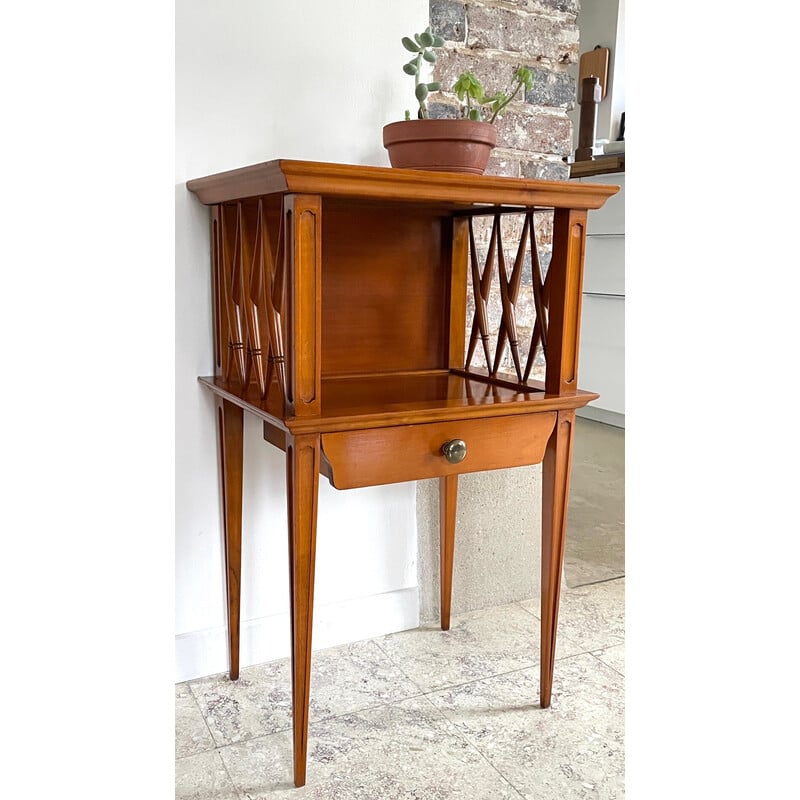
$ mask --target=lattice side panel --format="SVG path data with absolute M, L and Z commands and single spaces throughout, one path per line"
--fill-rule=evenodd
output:
M 244 319 L 242 290 L 241 221 L 241 203 L 234 205 L 222 205 L 219 209 L 218 249 L 219 257 L 218 282 L 219 331 L 221 375 L 224 381 L 243 383 L 245 372 L 245 342 L 246 334 Z
M 498 211 L 470 217 L 470 284 L 467 295 L 466 370 L 483 370 L 492 376 L 526 385 L 530 379 L 544 381 L 546 362 L 547 321 L 547 273 L 552 249 L 553 209 L 530 209 L 525 212 Z
M 281 207 L 260 199 L 218 206 L 212 215 L 215 286 L 215 347 L 218 351 L 218 373 L 225 381 L 238 386 L 245 392 L 254 383 L 262 399 L 266 397 L 273 379 L 277 382 L 281 395 L 285 398 L 285 375 L 282 316 L 285 300 L 285 274 Z

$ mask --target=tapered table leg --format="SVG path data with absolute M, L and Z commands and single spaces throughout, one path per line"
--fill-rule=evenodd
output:
M 219 440 L 218 460 L 220 468 L 224 542 L 229 670 L 230 680 L 236 680 L 239 676 L 240 621 L 241 534 L 242 530 L 243 419 L 243 408 L 220 398 L 217 402 L 217 420 Z
M 559 603 L 563 561 L 572 449 L 573 444 L 575 411 L 559 411 L 554 429 L 548 442 L 543 462 L 541 582 L 541 639 L 540 700 L 542 709 L 549 707 L 551 700 Z
M 440 596 L 441 630 L 449 630 L 450 626 L 452 586 L 454 543 L 458 482 L 458 475 L 452 475 L 439 478 L 440 541 Z
M 287 443 L 287 493 L 289 542 L 292 660 L 293 755 L 295 787 L 305 785 L 306 774 L 309 697 L 311 669 L 313 599 L 320 445 L 318 435 L 305 435 L 289 439 Z

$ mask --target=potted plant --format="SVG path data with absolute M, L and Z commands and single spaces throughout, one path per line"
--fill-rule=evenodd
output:
M 409 111 L 405 111 L 405 120 L 388 124 L 383 129 L 383 142 L 388 151 L 392 167 L 483 174 L 496 141 L 495 123 L 502 111 L 514 98 L 523 86 L 529 89 L 534 78 L 527 67 L 518 67 L 513 74 L 511 89 L 487 96 L 479 79 L 471 71 L 460 74 L 452 89 L 461 103 L 459 119 L 430 119 L 427 99 L 430 93 L 441 89 L 439 82 L 428 82 L 421 80 L 423 67 L 436 63 L 436 53 L 430 48 L 443 46 L 443 38 L 433 35 L 429 27 L 421 33 L 401 40 L 405 49 L 415 55 L 403 67 L 403 71 L 415 79 L 415 97 L 418 104 L 417 119 L 412 119 Z

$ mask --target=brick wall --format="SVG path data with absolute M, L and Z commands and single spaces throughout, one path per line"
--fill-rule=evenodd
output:
M 534 74 L 533 86 L 525 95 L 519 94 L 497 122 L 498 141 L 485 174 L 552 180 L 568 180 L 569 168 L 563 159 L 572 151 L 572 123 L 567 114 L 575 105 L 577 85 L 567 69 L 579 59 L 578 0 L 430 0 L 430 24 L 433 32 L 445 38 L 445 45 L 438 50 L 432 78 L 442 83 L 443 91 L 430 96 L 429 106 L 431 117 L 456 117 L 460 103 L 451 89 L 458 75 L 465 70 L 473 71 L 481 81 L 487 94 L 509 89 L 511 75 L 518 66 L 528 66 Z M 534 315 L 530 255 L 528 251 L 517 306 L 517 320 L 521 343 L 529 341 Z M 537 215 L 536 229 L 543 269 L 549 264 L 552 239 L 552 215 Z M 505 218 L 502 231 L 508 265 L 513 263 L 521 230 L 521 219 Z M 488 246 L 491 220 L 485 219 L 476 223 L 479 257 L 484 258 Z M 490 299 L 490 320 L 495 330 L 501 315 L 499 288 L 495 284 Z M 531 377 L 544 379 L 544 360 L 540 352 Z M 503 369 L 513 370 L 508 349 L 503 362 Z M 473 366 L 483 366 L 478 352 L 473 360 Z M 473 304 L 469 297 L 468 320 L 472 320 Z
M 434 80 L 441 81 L 444 91 L 432 96 L 430 103 L 431 116 L 457 116 L 458 101 L 450 90 L 458 74 L 469 69 L 479 76 L 488 94 L 509 87 L 511 74 L 517 66 L 528 66 L 535 75 L 532 89 L 509 105 L 497 125 L 498 143 L 487 169 L 487 174 L 560 180 L 568 179 L 568 167 L 562 160 L 572 149 L 572 124 L 566 112 L 574 107 L 576 93 L 575 80 L 568 72 L 568 66 L 577 62 L 579 41 L 577 19 L 580 0 L 430 0 L 430 22 L 433 32 L 445 38 L 445 46 L 437 51 L 438 60 L 434 66 Z

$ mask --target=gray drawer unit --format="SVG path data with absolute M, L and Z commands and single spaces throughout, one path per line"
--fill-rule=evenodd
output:
M 620 296 L 625 296 L 625 235 L 596 235 L 587 237 L 586 247 L 583 291 L 588 294 L 604 294 Z
M 598 296 L 584 295 L 583 302 L 579 362 L 580 386 L 600 393 L 600 398 L 589 405 L 586 409 L 600 409 L 615 415 L 625 415 L 624 392 L 624 298 L 609 296 Z M 602 419 L 602 415 L 594 415 L 603 421 L 612 421 L 612 418 Z M 592 416 L 590 411 L 586 416 Z
M 576 179 L 583 183 L 594 183 L 620 186 L 620 191 L 608 200 L 602 208 L 591 212 L 588 217 L 584 274 L 582 322 L 579 361 L 580 386 L 598 392 L 601 396 L 577 413 L 581 416 L 624 427 L 625 362 L 624 357 L 625 282 L 625 175 L 623 171 Z
M 620 186 L 620 191 L 615 195 L 609 198 L 602 208 L 588 213 L 587 235 L 600 234 L 624 234 L 625 228 L 625 173 L 614 173 L 578 179 L 583 183 L 594 183 Z

